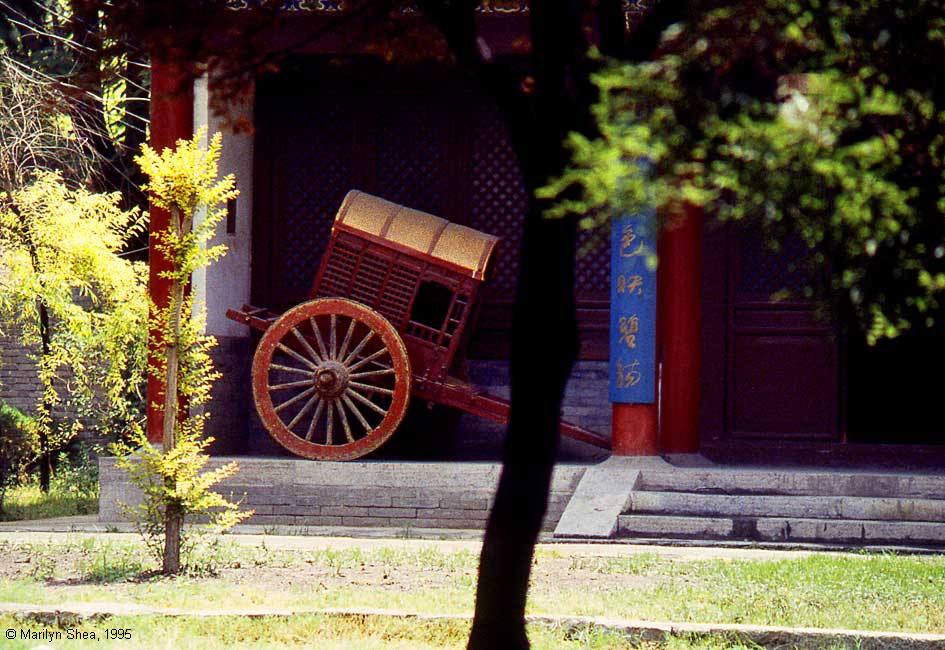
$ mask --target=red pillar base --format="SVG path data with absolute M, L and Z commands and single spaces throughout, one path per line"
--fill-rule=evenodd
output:
M 615 455 L 630 456 L 652 456 L 659 454 L 658 443 L 657 410 L 655 404 L 614 404 L 612 414 L 612 450 Z

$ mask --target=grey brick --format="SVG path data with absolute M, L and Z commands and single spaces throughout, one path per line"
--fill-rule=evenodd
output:
M 485 521 L 488 517 L 488 512 L 484 510 L 472 510 L 450 509 L 439 509 L 435 511 L 435 517 L 441 519 L 463 519 Z
M 430 508 L 437 508 L 440 504 L 440 498 L 437 496 L 429 496 L 394 497 L 392 500 L 392 506 L 397 507 L 405 507 L 425 509 Z
M 390 522 L 389 518 L 381 517 L 342 517 L 342 525 L 349 526 L 359 526 L 382 527 L 386 527 L 390 526 Z
M 332 526 L 343 525 L 344 521 L 342 517 L 338 517 L 314 515 L 304 515 L 296 517 L 296 523 L 299 525 L 324 526 Z
M 246 523 L 260 525 L 293 525 L 295 522 L 295 517 L 286 515 L 253 515 Z
M 324 506 L 321 510 L 321 515 L 328 515 L 358 517 L 416 517 L 416 510 L 412 508 L 372 507 Z
M 471 510 L 485 510 L 489 508 L 489 503 L 490 499 L 484 496 L 482 497 L 448 497 L 441 500 L 441 507 L 445 509 L 453 508 Z

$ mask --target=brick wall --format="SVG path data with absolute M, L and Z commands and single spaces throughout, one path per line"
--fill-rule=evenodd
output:
M 23 346 L 16 327 L 5 325 L 0 328 L 4 332 L 0 339 L 0 403 L 8 404 L 28 414 L 34 414 L 42 398 L 43 388 L 38 376 L 38 368 L 35 360 L 39 346 L 29 347 Z M 67 421 L 76 417 L 76 412 L 61 400 L 53 409 L 53 416 L 60 421 Z M 84 428 L 80 437 L 87 439 L 94 438 L 93 426 L 94 422 L 91 418 L 81 418 Z M 59 375 L 69 378 L 70 372 L 65 368 Z M 65 396 L 57 383 L 57 390 L 63 399 Z
M 31 357 L 32 351 L 22 345 L 14 329 L 3 325 L 4 336 L 0 336 L 0 401 L 27 413 L 33 413 L 42 395 L 42 389 L 37 374 L 36 362 Z

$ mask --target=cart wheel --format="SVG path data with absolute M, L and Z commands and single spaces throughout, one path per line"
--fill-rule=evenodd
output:
M 283 314 L 263 335 L 254 357 L 252 371 L 254 401 L 263 423 L 274 439 L 291 452 L 312 459 L 338 461 L 356 459 L 376 449 L 392 435 L 406 411 L 410 389 L 411 373 L 406 349 L 398 333 L 386 319 L 363 305 L 346 299 L 328 298 L 302 303 Z

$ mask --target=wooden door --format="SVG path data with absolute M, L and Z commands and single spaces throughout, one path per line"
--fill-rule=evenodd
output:
M 709 443 L 751 439 L 769 441 L 841 441 L 842 435 L 840 356 L 836 327 L 828 320 L 820 317 L 816 303 L 796 297 L 809 278 L 793 265 L 803 246 L 800 242 L 786 242 L 781 253 L 775 254 L 766 248 L 759 234 L 710 223 L 705 234 L 703 302 L 704 329 L 702 438 Z M 795 297 L 778 301 L 772 296 L 783 289 L 792 289 Z

